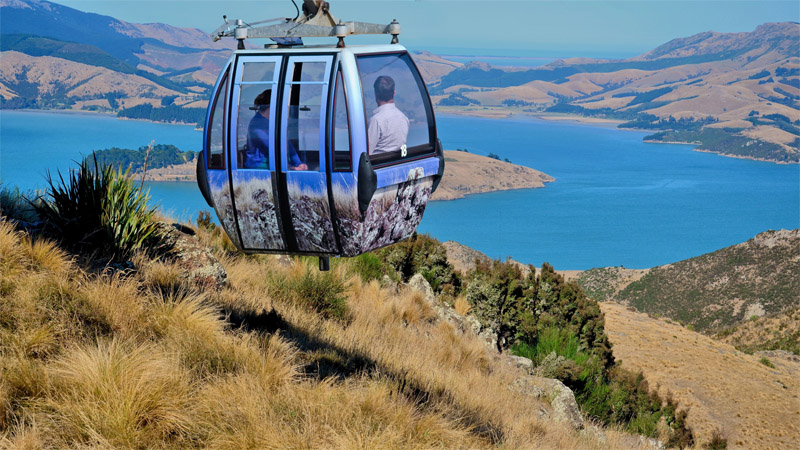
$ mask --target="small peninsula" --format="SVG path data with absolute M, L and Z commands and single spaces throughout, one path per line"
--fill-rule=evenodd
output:
M 446 168 L 443 180 L 431 200 L 455 200 L 473 194 L 519 189 L 542 188 L 546 183 L 556 181 L 553 177 L 537 170 L 492 158 L 461 151 L 445 151 Z M 190 158 L 185 162 L 169 165 L 158 165 L 147 170 L 146 181 L 183 181 L 194 182 L 196 161 Z M 133 170 L 134 177 L 141 178 L 141 165 Z M 97 158 L 102 161 L 106 158 Z

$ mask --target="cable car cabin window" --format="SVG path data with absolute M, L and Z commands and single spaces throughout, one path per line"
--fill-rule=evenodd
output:
M 271 106 L 276 92 L 272 83 L 260 83 L 256 84 L 241 84 L 238 111 L 237 157 L 237 167 L 247 169 L 256 169 L 269 170 L 269 165 L 271 144 L 272 140 L 271 123 L 275 116 Z M 273 63 L 262 64 L 262 66 L 270 65 L 272 71 Z M 258 63 L 246 64 L 255 67 Z
M 273 82 L 275 75 L 275 63 L 271 62 L 244 62 L 242 69 L 242 82 Z
M 288 146 L 288 165 L 290 170 L 320 171 L 320 118 L 324 85 L 327 64 L 323 62 L 295 62 L 291 75 L 288 103 L 288 128 L 287 132 Z M 309 82 L 314 84 L 300 84 Z
M 208 154 L 207 159 L 209 169 L 225 169 L 224 136 L 223 126 L 224 120 L 224 107 L 227 95 L 228 77 L 226 72 L 224 80 L 220 85 L 220 89 L 215 96 L 215 102 L 209 122 L 209 127 L 207 141 Z
M 333 145 L 334 149 L 333 166 L 333 171 L 350 171 L 352 167 L 351 164 L 351 153 L 349 127 L 349 119 L 347 109 L 346 97 L 344 91 L 344 85 L 341 71 L 338 71 L 336 81 L 336 87 L 334 104 Z
M 360 75 L 366 111 L 368 152 L 371 160 L 375 163 L 381 164 L 433 152 L 435 131 L 432 110 L 425 86 L 408 53 L 395 53 L 358 56 L 357 62 Z

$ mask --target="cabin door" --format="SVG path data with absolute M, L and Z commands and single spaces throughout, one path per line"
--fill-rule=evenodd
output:
M 287 247 L 282 229 L 276 189 L 276 173 L 279 163 L 275 160 L 277 112 L 278 84 L 282 56 L 240 56 L 236 62 L 231 117 L 231 179 L 238 223 L 243 249 L 253 251 L 286 251 Z
M 289 211 L 288 217 L 283 217 L 290 251 L 318 254 L 337 253 L 337 246 L 331 219 L 328 172 L 326 129 L 330 78 L 334 55 L 317 55 L 313 56 L 292 56 L 288 58 L 282 90 L 281 109 L 279 180 L 282 204 L 281 211 Z

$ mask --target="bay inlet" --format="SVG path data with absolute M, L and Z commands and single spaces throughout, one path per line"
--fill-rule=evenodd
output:
M 539 266 L 544 260 L 562 270 L 621 265 L 630 268 L 644 268 L 685 259 L 746 240 L 767 229 L 800 228 L 800 166 L 735 159 L 694 151 L 690 145 L 643 143 L 644 132 L 525 118 L 503 120 L 439 115 L 437 119 L 438 133 L 446 149 L 461 148 L 483 156 L 491 153 L 556 177 L 545 188 L 480 194 L 458 200 L 430 202 L 419 230 L 443 241 L 452 239 L 497 258 L 509 257 Z M 46 171 L 65 173 L 91 151 L 110 147 L 137 148 L 154 140 L 158 144 L 172 144 L 184 150 L 200 150 L 202 134 L 192 126 L 122 120 L 103 115 L 2 111 L 0 115 L 0 183 L 26 190 L 44 188 Z M 167 214 L 183 221 L 192 221 L 200 210 L 208 208 L 194 183 L 162 182 L 147 184 L 154 202 Z

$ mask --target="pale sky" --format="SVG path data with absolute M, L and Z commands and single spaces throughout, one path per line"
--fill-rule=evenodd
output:
M 402 25 L 401 43 L 410 47 L 439 49 L 456 47 L 525 50 L 544 56 L 562 53 L 566 56 L 631 55 L 643 53 L 674 38 L 687 36 L 704 31 L 733 32 L 752 31 L 757 25 L 766 22 L 800 21 L 800 4 L 797 0 L 783 1 L 648 1 L 545 1 L 395 0 L 381 1 L 331 0 L 331 12 L 340 19 L 384 23 L 397 19 Z M 58 3 L 84 11 L 108 15 L 127 21 L 140 23 L 161 22 L 176 26 L 198 28 L 209 32 L 222 23 L 222 15 L 251 22 L 282 16 L 294 17 L 295 9 L 290 0 L 232 1 L 188 0 L 57 0 Z

